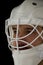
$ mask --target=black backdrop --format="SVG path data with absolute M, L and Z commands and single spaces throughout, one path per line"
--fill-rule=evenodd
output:
M 12 55 L 11 51 L 8 49 L 8 44 L 7 39 L 5 33 L 5 21 L 8 17 L 9 18 L 11 11 L 13 8 L 21 4 L 24 0 L 0 0 L 0 65 L 14 65 Z

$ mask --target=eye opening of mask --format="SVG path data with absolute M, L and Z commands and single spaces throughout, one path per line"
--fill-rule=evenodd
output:
M 32 25 L 29 25 L 32 26 L 32 29 L 30 28 L 30 29 L 28 28 L 27 30 L 25 30 L 28 34 L 26 34 L 26 35 L 30 35 L 33 29 L 33 26 Z M 10 31 L 12 32 L 11 30 L 9 31 L 9 27 L 11 27 L 9 26 L 8 28 L 8 35 L 10 37 Z M 14 32 L 16 33 L 16 29 L 15 30 L 12 29 L 13 30 L 13 34 Z M 18 38 L 23 38 L 23 36 L 25 37 L 25 35 L 22 36 Z M 13 40 L 15 37 L 14 38 L 12 37 Z M 28 29 L 29 29 L 29 30 Z

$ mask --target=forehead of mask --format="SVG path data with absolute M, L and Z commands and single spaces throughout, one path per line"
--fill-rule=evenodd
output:
M 11 12 L 10 19 L 8 20 L 8 25 L 13 25 L 13 24 L 16 25 L 18 21 L 19 20 L 19 24 L 34 24 L 37 25 L 38 21 L 40 21 L 40 19 L 43 19 L 43 1 L 42 0 L 33 0 L 33 1 L 32 0 L 26 0 L 26 2 L 24 1 L 21 5 L 13 9 Z M 39 25 L 42 25 L 43 26 L 43 21 L 40 22 Z M 34 5 L 32 3 L 36 3 L 37 4 L 35 8 Z M 39 19 L 39 20 L 36 20 Z M 20 19 L 20 20 L 19 19 Z M 31 20 L 30 20 L 31 19 Z M 32 20 L 33 19 L 33 20 Z M 37 22 L 36 22 L 37 21 Z

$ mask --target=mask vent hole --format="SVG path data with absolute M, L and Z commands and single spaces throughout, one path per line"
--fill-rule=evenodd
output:
M 9 45 L 10 49 L 12 49 L 11 45 L 10 47 Z
M 37 6 L 37 3 L 33 2 L 32 5 Z

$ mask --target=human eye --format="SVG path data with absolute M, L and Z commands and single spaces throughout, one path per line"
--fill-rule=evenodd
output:
M 28 30 L 27 29 L 27 33 L 30 33 L 32 31 Z
M 16 32 L 18 31 L 14 30 L 14 34 L 16 34 Z
M 28 33 L 30 33 L 32 30 L 32 28 L 27 28 L 26 31 Z
M 14 34 L 16 34 L 17 30 L 18 29 L 14 28 L 13 29 Z

